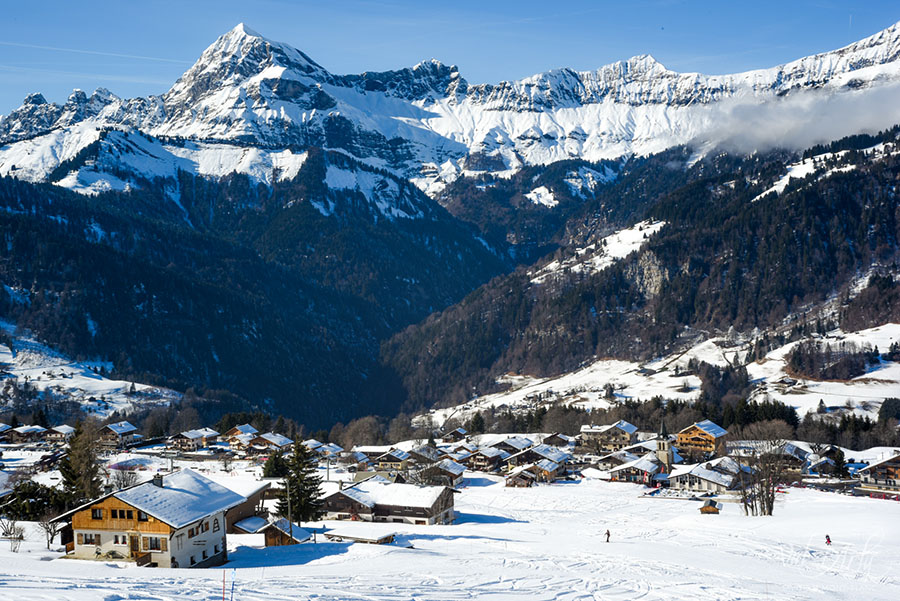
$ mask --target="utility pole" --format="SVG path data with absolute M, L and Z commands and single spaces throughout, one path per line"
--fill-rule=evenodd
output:
M 289 540 L 289 544 L 293 544 L 293 536 L 292 538 L 293 530 L 292 512 L 291 505 L 291 493 L 290 484 L 291 474 L 290 471 L 286 477 L 286 491 L 288 504 Z

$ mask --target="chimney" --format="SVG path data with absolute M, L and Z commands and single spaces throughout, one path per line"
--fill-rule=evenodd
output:
M 153 476 L 152 481 L 153 485 L 154 485 L 161 488 L 163 487 L 163 476 L 160 474 L 158 474 Z
M 339 491 L 342 491 L 343 489 L 343 481 L 341 480 L 339 480 Z

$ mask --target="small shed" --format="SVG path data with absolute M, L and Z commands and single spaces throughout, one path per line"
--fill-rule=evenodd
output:
M 722 504 L 717 502 L 713 500 L 707 500 L 701 505 L 700 510 L 701 514 L 719 514 L 722 508 Z
M 265 547 L 289 545 L 302 543 L 308 541 L 311 537 L 310 533 L 306 530 L 288 521 L 287 519 L 281 518 L 271 523 L 262 530 L 265 536 Z

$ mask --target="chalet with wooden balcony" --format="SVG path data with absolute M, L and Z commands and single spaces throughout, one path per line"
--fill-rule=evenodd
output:
M 407 469 L 410 458 L 409 454 L 402 450 L 394 448 L 376 458 L 374 463 L 378 470 L 387 471 L 402 471 Z
M 101 445 L 110 448 L 122 448 L 134 442 L 138 436 L 136 427 L 127 421 L 121 421 L 113 424 L 108 424 L 101 429 L 99 437 Z
M 426 525 L 451 523 L 454 518 L 454 506 L 453 489 L 445 486 L 420 486 L 409 484 L 386 483 L 381 479 L 373 478 L 341 489 L 323 498 L 324 519 L 348 519 L 364 521 L 406 523 Z
M 50 442 L 63 443 L 67 442 L 74 436 L 75 428 L 66 424 L 62 424 L 51 428 L 46 432 L 45 439 Z
M 635 443 L 637 439 L 637 427 L 623 419 L 613 424 L 601 425 L 582 425 L 579 437 L 583 445 L 607 453 L 615 452 Z
M 461 441 L 466 439 L 468 432 L 463 428 L 459 427 L 443 435 L 441 440 L 445 443 L 452 443 Z
M 502 449 L 491 447 L 484 447 L 479 449 L 468 458 L 467 464 L 472 470 L 488 472 L 497 471 L 505 461 L 509 458 L 510 454 Z
M 258 430 L 249 424 L 242 424 L 233 427 L 220 436 L 222 439 L 230 444 L 240 437 L 251 437 L 248 439 L 252 441 L 252 437 L 258 434 Z
M 707 458 L 724 454 L 726 430 L 709 420 L 703 420 L 682 430 L 677 434 L 675 444 L 681 454 L 696 458 Z
M 37 442 L 44 439 L 47 429 L 38 425 L 24 425 L 12 429 L 7 432 L 9 441 L 13 443 L 24 443 Z
M 207 567 L 222 564 L 226 559 L 226 511 L 244 502 L 245 498 L 191 470 L 183 470 L 164 476 L 156 476 L 153 480 L 106 495 L 59 516 L 54 521 L 71 522 L 68 540 L 62 539 L 73 556 L 80 559 L 117 560 L 134 561 L 141 565 L 154 565 L 162 567 Z
M 513 455 L 533 446 L 534 446 L 534 442 L 527 438 L 519 436 L 512 436 L 502 440 L 498 441 L 488 446 L 502 450 L 512 455 Z
M 860 482 L 857 492 L 874 496 L 885 496 L 900 499 L 900 454 L 896 454 L 872 463 L 866 467 L 861 469 L 857 472 Z

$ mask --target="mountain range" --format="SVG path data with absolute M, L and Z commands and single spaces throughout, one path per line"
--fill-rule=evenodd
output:
M 722 283 L 709 284 L 720 260 L 686 242 L 690 227 L 699 227 L 698 206 L 721 218 L 769 220 L 784 209 L 768 189 L 782 177 L 788 194 L 796 193 L 786 175 L 805 147 L 900 123 L 900 24 L 841 49 L 766 69 L 731 75 L 676 74 L 646 54 L 586 72 L 558 69 L 513 82 L 470 85 L 456 68 L 432 60 L 401 70 L 355 75 L 333 75 L 301 51 L 263 37 L 242 24 L 218 38 L 164 95 L 122 100 L 107 90 L 75 91 L 62 106 L 35 94 L 0 121 L 0 219 L 9 251 L 0 264 L 6 299 L 0 299 L 1 314 L 73 355 L 110 357 L 120 375 L 186 388 L 226 389 L 244 399 L 322 425 L 361 414 L 427 406 L 516 369 L 558 373 L 599 354 L 644 355 L 678 340 L 678 327 L 722 327 L 730 318 L 741 327 L 764 327 L 844 284 L 854 270 L 869 268 L 876 254 L 856 252 L 842 269 L 796 290 L 730 299 L 753 305 L 723 312 L 715 308 Z M 654 248 L 604 270 L 571 269 L 602 250 L 603 238 L 648 217 L 667 227 L 649 232 Z M 894 165 L 883 151 L 867 170 L 854 154 L 843 177 L 885 178 Z M 763 276 L 767 267 L 754 248 L 728 267 Z M 726 221 L 704 225 L 712 249 L 734 239 Z M 843 143 L 837 153 L 892 143 L 891 132 Z M 842 242 L 824 225 L 810 245 L 860 242 L 848 233 Z M 823 194 L 821 175 L 829 171 L 820 165 L 807 174 L 807 184 Z M 877 258 L 883 261 L 896 249 L 895 236 L 884 234 Z M 640 341 L 598 342 L 618 329 L 629 330 Z M 561 265 L 552 288 L 533 280 Z M 665 315 L 668 329 L 649 327 Z M 677 316 L 666 302 L 677 293 Z M 695 254 L 674 248 L 678 239 Z

